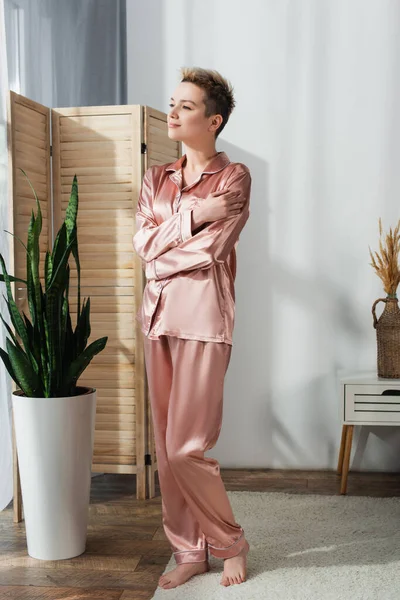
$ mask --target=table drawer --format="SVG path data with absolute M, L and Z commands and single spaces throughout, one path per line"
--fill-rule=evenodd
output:
M 355 385 L 351 384 L 345 385 L 344 413 L 345 417 L 345 422 L 388 424 L 387 425 L 400 423 L 400 382 L 399 385 Z

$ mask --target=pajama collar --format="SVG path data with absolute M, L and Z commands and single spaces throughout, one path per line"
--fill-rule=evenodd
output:
M 222 151 L 220 152 L 211 160 L 202 173 L 212 174 L 217 172 L 221 170 L 227 166 L 230 162 L 230 161 L 226 153 Z M 175 162 L 166 167 L 166 171 L 169 172 L 169 171 L 174 172 L 180 171 L 187 155 L 185 154 Z

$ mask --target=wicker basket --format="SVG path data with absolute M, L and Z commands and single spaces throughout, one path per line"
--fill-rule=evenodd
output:
M 389 295 L 385 298 L 376 299 L 372 307 L 372 311 L 377 338 L 377 363 L 378 377 L 387 378 L 400 378 L 400 310 L 397 297 Z M 375 307 L 380 302 L 385 302 L 385 307 L 378 320 L 376 316 Z

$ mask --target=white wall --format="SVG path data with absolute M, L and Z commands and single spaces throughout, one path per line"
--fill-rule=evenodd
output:
M 336 467 L 341 428 L 338 406 L 337 375 L 338 369 L 376 369 L 376 344 L 371 313 L 372 302 L 385 294 L 369 262 L 368 246 L 377 248 L 379 215 L 386 229 L 396 224 L 400 214 L 400 77 L 400 2 L 396 0 L 219 0 L 127 0 L 128 104 L 146 104 L 167 112 L 168 98 L 177 83 L 180 65 L 195 65 L 218 70 L 232 81 L 236 91 L 237 106 L 217 146 L 235 160 L 248 164 L 253 176 L 251 217 L 241 237 L 238 256 L 237 311 L 233 353 L 226 381 L 223 428 L 217 445 L 211 453 L 225 467 L 330 468 Z M 400 430 L 381 428 L 363 428 L 361 436 L 355 435 L 353 469 L 398 470 L 400 466 Z

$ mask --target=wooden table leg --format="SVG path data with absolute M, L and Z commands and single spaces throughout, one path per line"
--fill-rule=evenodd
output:
M 17 523 L 23 521 L 22 506 L 22 498 L 21 489 L 19 468 L 17 450 L 16 445 L 15 428 L 14 424 L 13 411 L 12 414 L 12 422 L 13 462 L 13 522 Z
M 345 446 L 347 430 L 347 425 L 343 424 L 342 429 L 341 441 L 340 446 L 339 457 L 338 461 L 337 474 L 340 475 L 342 474 L 343 462 Z
M 346 494 L 347 490 L 347 481 L 351 452 L 353 435 L 354 425 L 347 426 L 347 431 L 345 444 L 343 464 L 343 469 L 341 481 L 341 485 L 340 494 Z

